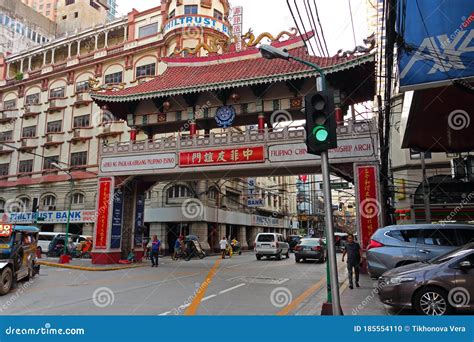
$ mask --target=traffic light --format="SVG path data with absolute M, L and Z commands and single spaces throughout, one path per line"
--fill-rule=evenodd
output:
M 318 155 L 322 152 L 337 147 L 337 126 L 335 113 L 334 96 L 333 91 L 322 91 L 308 94 L 305 99 L 306 127 L 306 143 L 308 153 Z

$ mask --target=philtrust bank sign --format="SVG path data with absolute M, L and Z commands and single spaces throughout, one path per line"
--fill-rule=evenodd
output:
M 176 29 L 185 29 L 189 28 L 189 35 L 197 36 L 197 32 L 193 32 L 193 28 L 203 29 L 208 28 L 221 32 L 230 37 L 231 28 L 223 22 L 211 17 L 199 15 L 185 15 L 176 17 L 168 21 L 163 29 L 163 35 L 165 35 L 169 32 Z

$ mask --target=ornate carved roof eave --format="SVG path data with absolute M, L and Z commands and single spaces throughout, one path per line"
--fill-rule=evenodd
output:
M 236 88 L 259 84 L 264 84 L 317 76 L 317 72 L 313 70 L 300 71 L 302 72 L 269 76 L 264 77 L 230 81 L 218 83 L 201 85 L 193 87 L 178 88 L 162 91 L 157 91 L 123 96 L 105 95 L 98 93 L 91 94 L 92 100 L 99 101 L 121 103 L 146 100 L 161 97 L 166 97 L 186 94 L 200 92 L 211 91 L 221 89 Z M 373 53 L 347 62 L 325 68 L 326 74 L 330 74 L 345 70 L 351 69 L 368 62 L 374 61 L 375 56 Z

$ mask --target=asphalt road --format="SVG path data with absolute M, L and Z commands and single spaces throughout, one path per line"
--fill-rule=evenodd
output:
M 31 281 L 20 283 L 17 289 L 9 294 L 0 298 L 0 315 L 195 315 L 298 315 L 315 314 L 314 308 L 324 301 L 326 295 L 325 264 L 309 263 L 295 263 L 294 255 L 290 254 L 290 259 L 257 261 L 254 254 L 251 252 L 229 259 L 222 260 L 217 257 L 208 257 L 202 260 L 174 261 L 168 258 L 161 259 L 159 268 L 146 267 L 133 269 L 105 272 L 94 272 L 48 267 L 43 266 L 40 274 Z

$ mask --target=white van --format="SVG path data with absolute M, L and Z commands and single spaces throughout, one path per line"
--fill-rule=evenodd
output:
M 40 232 L 39 234 L 38 241 L 37 245 L 41 252 L 42 253 L 47 253 L 49 249 L 49 245 L 52 240 L 60 233 L 50 232 Z
M 274 233 L 261 233 L 256 236 L 255 246 L 256 256 L 257 260 L 261 260 L 262 256 L 269 257 L 274 256 L 277 260 L 281 260 L 283 255 L 287 258 L 289 258 L 289 245 L 286 241 L 282 234 Z

